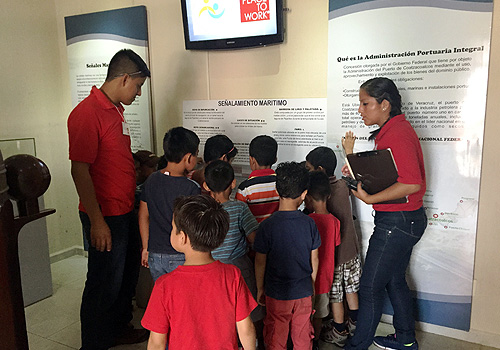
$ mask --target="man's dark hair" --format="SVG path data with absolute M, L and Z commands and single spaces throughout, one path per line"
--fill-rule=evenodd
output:
M 183 231 L 189 238 L 193 250 L 204 252 L 209 252 L 217 248 L 223 243 L 229 228 L 229 216 L 226 210 L 216 200 L 209 196 L 205 195 L 190 196 L 180 197 L 176 199 L 174 209 L 173 218 L 178 231 Z
M 205 163 L 209 163 L 224 156 L 229 160 L 235 157 L 238 151 L 231 140 L 225 135 L 216 135 L 207 139 L 205 143 L 204 150 L 204 159 Z
M 327 176 L 333 176 L 337 165 L 337 160 L 334 152 L 330 147 L 320 146 L 310 151 L 306 157 L 306 161 L 310 163 L 316 171 L 320 166 L 325 170 Z
M 278 145 L 275 139 L 269 136 L 265 135 L 261 135 L 256 137 L 250 142 L 249 149 L 249 155 L 254 158 L 260 166 L 270 166 L 276 162 L 277 153 Z
M 195 156 L 198 150 L 199 143 L 200 141 L 198 137 L 194 132 L 183 127 L 176 127 L 169 130 L 165 135 L 163 141 L 163 146 L 165 157 L 168 162 L 179 163 L 186 154 L 192 154 Z
M 219 193 L 224 191 L 230 186 L 234 179 L 234 171 L 231 165 L 227 162 L 220 160 L 215 160 L 206 166 L 204 174 L 205 176 L 205 181 L 210 190 L 216 193 Z
M 294 199 L 300 196 L 304 191 L 308 189 L 309 183 L 309 177 L 308 170 L 297 162 L 283 162 L 278 165 L 276 171 L 276 188 L 280 197 Z
M 312 197 L 315 201 L 326 201 L 331 194 L 331 189 L 329 179 L 326 173 L 322 171 L 313 171 L 309 173 L 309 179 L 310 181 L 308 190 L 307 195 Z
M 128 49 L 122 49 L 115 54 L 112 58 L 109 64 L 107 74 L 106 81 L 110 81 L 117 77 L 127 74 L 134 77 L 150 77 L 151 74 L 146 64 L 141 57 L 132 50 Z

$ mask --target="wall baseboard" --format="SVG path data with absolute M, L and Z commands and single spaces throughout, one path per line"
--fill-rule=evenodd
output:
M 75 246 L 68 248 L 54 253 L 50 255 L 50 262 L 51 264 L 65 259 L 71 257 L 75 255 L 83 256 L 87 256 L 87 252 L 84 250 L 83 246 Z
M 450 328 L 427 323 L 421 322 L 416 322 L 416 329 L 424 332 L 431 333 L 464 341 L 496 348 L 500 342 L 500 334 L 495 334 L 472 329 L 468 332 L 460 330 Z M 382 315 L 381 322 L 392 324 L 392 315 Z

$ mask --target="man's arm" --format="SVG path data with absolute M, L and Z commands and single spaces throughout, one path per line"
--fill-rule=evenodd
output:
M 96 198 L 95 189 L 89 171 L 90 163 L 71 161 L 71 174 L 81 202 L 86 211 L 91 223 L 91 245 L 95 247 L 98 251 L 110 251 L 112 247 L 111 233 L 109 228 L 105 221 Z
M 245 350 L 256 350 L 256 332 L 253 324 L 251 320 L 250 315 L 243 320 L 236 323 L 239 338 L 242 345 Z
M 261 305 L 265 305 L 264 283 L 264 279 L 266 263 L 267 255 L 257 252 L 255 258 L 255 272 L 257 288 L 257 302 Z
M 166 334 L 157 333 L 152 331 L 151 330 L 148 343 L 147 350 L 165 350 L 166 346 Z
M 148 251 L 149 229 L 149 213 L 147 203 L 141 200 L 140 203 L 138 215 L 138 220 L 142 245 L 141 263 L 143 267 L 148 267 Z

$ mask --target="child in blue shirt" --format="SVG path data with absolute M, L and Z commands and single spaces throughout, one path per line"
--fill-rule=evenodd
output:
M 309 177 L 307 169 L 295 162 L 286 162 L 278 165 L 276 172 L 276 187 L 280 198 L 278 211 L 260 224 L 255 240 L 254 247 L 256 254 L 255 268 L 258 291 L 256 300 L 262 305 L 266 305 L 267 313 L 264 323 L 264 339 L 267 347 L 286 349 L 288 334 L 290 330 L 294 350 L 310 350 L 314 334 L 311 321 L 313 288 L 318 268 L 318 248 L 322 242 L 313 219 L 298 210 L 306 195 L 309 183 Z

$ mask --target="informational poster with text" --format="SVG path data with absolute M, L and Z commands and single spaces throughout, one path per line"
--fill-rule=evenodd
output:
M 105 81 L 109 62 L 116 52 L 122 49 L 131 49 L 136 53 L 147 63 L 149 62 L 148 49 L 147 14 L 145 6 L 138 6 L 129 8 L 65 17 L 66 39 L 70 78 L 72 102 L 73 107 L 89 95 L 93 85 L 100 87 Z M 148 78 L 142 88 L 141 95 L 130 105 L 125 107 L 124 117 L 130 128 L 131 146 L 133 152 L 141 149 L 148 150 L 153 150 L 150 82 Z
M 268 135 L 274 138 L 278 144 L 278 162 L 289 161 L 303 161 L 310 150 L 326 143 L 326 99 L 255 99 L 233 100 L 206 100 L 184 101 L 183 110 L 183 126 L 196 132 L 201 141 L 200 154 L 203 155 L 203 146 L 207 138 L 219 134 L 226 135 L 233 141 L 239 152 L 233 162 L 235 170 L 244 176 L 250 174 L 248 147 L 251 140 L 258 135 Z
M 429 222 L 424 236 L 414 249 L 407 279 L 416 297 L 419 321 L 465 330 L 470 329 L 470 318 L 481 162 L 484 125 L 492 11 L 492 1 L 407 1 L 359 0 L 352 2 L 330 0 L 329 25 L 328 125 L 328 142 L 338 149 L 341 137 L 350 129 L 357 137 L 354 151 L 372 150 L 375 146 L 367 139 L 372 128 L 364 125 L 357 111 L 359 106 L 358 95 L 360 84 L 373 77 L 388 77 L 396 83 L 402 96 L 403 111 L 419 136 L 423 151 L 426 169 L 427 187 L 424 203 Z M 356 200 L 356 214 L 360 221 L 364 252 L 373 229 L 372 207 Z

